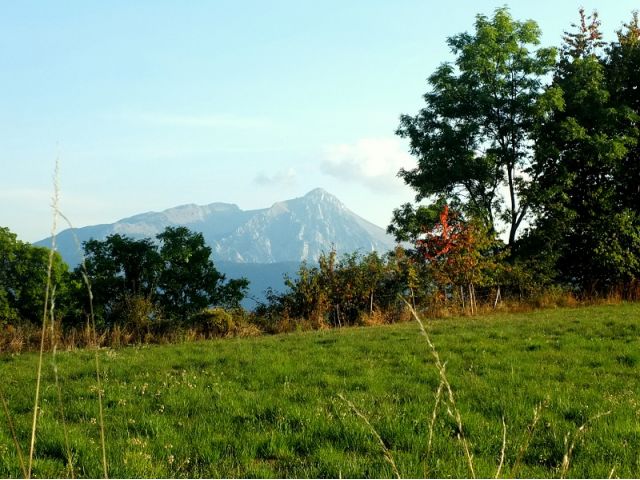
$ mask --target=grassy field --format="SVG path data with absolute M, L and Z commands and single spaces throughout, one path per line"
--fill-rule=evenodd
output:
M 441 402 L 434 426 L 432 448 L 428 451 L 429 429 L 440 379 L 431 353 L 416 323 L 162 346 L 148 346 L 100 351 L 103 379 L 108 466 L 111 477 L 392 477 L 394 473 L 372 428 L 376 429 L 403 477 L 470 477 L 470 472 L 458 437 L 458 426 Z M 640 477 L 640 303 L 611 306 L 548 310 L 531 313 L 426 321 L 427 329 L 445 365 L 462 419 L 464 433 L 470 444 L 476 476 L 493 477 L 500 461 L 505 418 L 506 448 L 501 476 L 559 477 L 564 455 L 571 449 L 568 477 Z M 98 405 L 92 352 L 62 352 L 56 356 L 76 476 L 102 477 Z M 34 473 L 38 477 L 69 476 L 60 411 L 50 355 L 46 358 Z M 31 353 L 17 356 L 0 355 L 0 377 L 22 448 L 28 452 L 37 357 Z M 23 476 L 4 411 L 0 409 L 0 477 Z M 535 408 L 541 405 L 539 419 L 531 430 Z M 368 419 L 370 427 L 340 395 Z

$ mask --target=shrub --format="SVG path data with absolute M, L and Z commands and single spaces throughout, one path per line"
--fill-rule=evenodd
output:
M 150 332 L 152 324 L 159 319 L 159 314 L 153 302 L 148 297 L 136 295 L 126 295 L 120 306 L 122 310 L 119 316 L 120 320 L 124 327 L 132 331 L 137 338 L 142 338 Z
M 206 334 L 220 336 L 226 336 L 233 332 L 235 324 L 233 315 L 224 309 L 216 307 L 208 309 L 195 316 L 195 322 L 197 327 L 203 330 Z

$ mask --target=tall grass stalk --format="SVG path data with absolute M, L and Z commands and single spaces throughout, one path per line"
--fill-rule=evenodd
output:
M 33 458 L 35 450 L 37 422 L 39 411 L 39 407 L 41 380 L 47 321 L 49 309 L 49 305 L 52 288 L 52 273 L 53 261 L 55 250 L 55 244 L 59 206 L 59 198 L 58 179 L 59 167 L 58 160 L 56 160 L 54 176 L 54 194 L 52 200 L 53 219 L 51 232 L 52 240 L 52 244 L 49 253 L 47 271 L 47 277 L 43 310 L 39 356 L 38 360 L 36 384 L 34 399 L 33 417 L 31 433 L 27 478 L 31 478 L 33 463 Z
M 47 321 L 49 322 L 52 346 L 52 360 L 55 384 L 63 428 L 69 475 L 74 478 L 73 458 L 65 419 L 61 388 L 56 360 L 57 346 L 55 327 L 55 304 L 54 300 L 55 288 L 52 284 L 52 276 L 53 260 L 56 248 L 56 237 L 58 217 L 66 221 L 73 233 L 73 226 L 67 217 L 59 209 L 59 162 L 56 158 L 54 177 L 54 193 L 52 201 L 53 219 L 51 233 L 52 243 L 49 253 L 41 332 L 34 403 L 28 466 L 25 477 L 31 479 L 35 449 L 41 385 Z M 99 344 L 97 336 L 93 306 L 93 295 L 91 289 L 91 285 L 86 272 L 86 262 L 82 254 L 82 276 L 89 295 L 90 319 L 94 350 L 99 410 L 100 438 L 104 479 L 108 477 L 103 402 L 103 393 L 98 352 Z M 78 250 L 82 253 L 79 240 L 74 232 L 74 238 Z
M 502 418 L 503 430 L 502 448 L 501 450 L 500 461 L 494 478 L 499 478 L 504 463 L 506 447 L 506 424 L 503 416 Z
M 568 441 L 569 434 L 566 435 L 564 440 L 565 444 L 565 452 L 561 466 L 560 478 L 564 479 L 568 472 L 573 452 L 577 442 L 585 433 L 588 425 L 593 422 L 602 417 L 609 415 L 611 411 L 600 413 L 586 420 L 584 424 L 579 427 L 574 433 L 570 445 Z M 613 468 L 611 473 L 613 475 Z
M 421 333 L 425 339 L 435 360 L 435 364 L 440 376 L 441 382 L 446 390 L 449 407 L 447 410 L 449 414 L 456 422 L 458 430 L 457 436 L 461 443 L 471 476 L 471 478 L 476 478 L 472 453 L 471 455 L 469 444 L 464 434 L 461 416 L 456 404 L 454 395 L 446 374 L 445 364 L 441 360 L 437 351 L 426 330 L 422 321 L 416 311 L 408 301 L 404 297 L 400 297 L 410 310 L 413 316 L 419 325 Z
M 50 313 L 50 328 L 52 347 L 52 365 L 60 415 L 62 422 L 65 450 L 67 455 L 68 469 L 70 478 L 75 478 L 72 458 L 73 458 L 70 444 L 64 411 L 64 407 L 60 382 L 59 380 L 58 367 L 56 360 L 57 346 L 57 337 L 54 326 L 55 318 L 55 285 L 52 291 Z
M 392 469 L 394 474 L 398 479 L 402 478 L 398 470 L 392 455 L 379 434 L 375 428 L 371 424 L 366 416 L 358 410 L 356 406 L 352 402 L 345 398 L 342 394 L 338 394 L 338 397 L 343 401 L 353 410 L 356 415 L 362 419 L 369 428 L 374 436 L 377 440 L 383 452 L 385 460 L 389 463 Z
M 511 477 L 515 478 L 521 464 L 521 462 L 527 450 L 534 433 L 536 427 L 541 417 L 541 412 L 547 405 L 546 400 L 538 404 L 534 409 L 532 422 L 527 427 L 524 439 L 518 451 L 514 465 L 511 471 Z
M 89 296 L 89 322 L 91 330 L 96 374 L 96 382 L 98 398 L 99 412 L 99 416 L 100 440 L 102 457 L 103 475 L 105 479 L 109 478 L 106 450 L 105 425 L 104 421 L 103 394 L 102 382 L 100 373 L 99 348 L 100 344 L 97 333 L 96 327 L 92 288 L 88 275 L 86 265 L 86 259 L 78 237 L 75 233 L 75 229 L 70 220 L 60 211 L 56 212 L 63 218 L 71 230 L 77 250 L 81 255 L 81 274 Z
M 433 435 L 435 423 L 437 416 L 438 407 L 440 403 L 443 389 L 444 387 L 444 382 L 441 381 L 438 387 L 435 397 L 435 402 L 433 410 L 429 427 L 429 433 L 427 449 L 427 454 L 426 456 L 428 461 L 431 452 Z
M 12 437 L 19 461 L 20 465 L 24 478 L 28 478 L 28 473 L 24 459 L 24 456 L 18 440 L 16 432 L 6 400 L 5 396 L 0 383 L 0 398 L 7 421 Z

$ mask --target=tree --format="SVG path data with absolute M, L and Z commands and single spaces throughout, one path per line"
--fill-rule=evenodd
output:
M 192 232 L 184 227 L 167 227 L 164 232 L 156 236 L 160 243 L 159 253 L 162 261 L 162 269 L 158 281 L 160 303 L 166 313 L 178 318 L 186 318 L 212 305 L 231 306 L 236 306 L 244 296 L 249 282 L 245 279 L 236 279 L 225 283 L 225 276 L 216 270 L 211 259 L 211 248 L 206 245 L 202 234 Z
M 399 253 L 380 257 L 375 251 L 365 255 L 357 252 L 344 255 L 338 260 L 335 250 L 321 254 L 317 266 L 303 262 L 295 278 L 284 278 L 288 290 L 280 294 L 268 290 L 267 295 L 268 303 L 259 307 L 259 315 L 273 319 L 274 315 L 281 318 L 308 319 L 317 327 L 325 325 L 340 326 L 354 324 L 371 315 L 376 311 L 390 319 L 388 315 L 400 302 L 397 295 L 408 293 L 406 264 L 403 249 Z M 412 286 L 417 286 L 418 282 L 411 278 Z
M 543 48 L 531 53 L 529 46 L 539 45 L 540 30 L 534 21 L 520 22 L 513 20 L 507 8 L 499 8 L 491 19 L 483 15 L 477 15 L 474 34 L 463 33 L 447 39 L 456 59 L 454 63 L 444 63 L 429 77 L 430 91 L 424 95 L 426 106 L 414 117 L 403 114 L 397 134 L 410 140 L 410 152 L 419 159 L 414 170 L 401 170 L 399 174 L 417 193 L 417 200 L 438 196 L 444 198 L 449 204 L 482 221 L 490 230 L 495 231 L 497 219 L 509 225 L 509 246 L 514 244 L 517 231 L 529 208 L 524 195 L 529 183 L 524 173 L 532 157 L 532 131 L 537 119 L 537 102 L 541 92 L 543 76 L 553 67 L 555 56 L 555 49 Z M 502 198 L 499 189 L 504 184 L 508 190 L 507 200 Z
M 387 255 L 386 271 L 386 275 L 384 279 L 383 292 L 386 296 L 388 300 L 395 299 L 401 296 L 410 299 L 414 308 L 418 305 L 426 301 L 430 297 L 434 285 L 431 274 L 427 269 L 425 263 L 416 250 L 407 249 L 399 245 Z M 419 237 L 417 235 L 412 242 L 415 246 L 416 241 Z M 431 221 L 424 224 L 434 224 L 436 220 Z M 403 308 L 405 304 L 399 303 Z
M 161 265 L 161 260 L 157 250 L 157 246 L 149 239 L 135 240 L 119 234 L 110 235 L 103 241 L 92 239 L 83 243 L 86 271 L 91 283 L 94 306 L 99 317 L 109 324 L 122 319 L 122 310 L 126 307 L 126 303 L 135 298 L 140 299 L 144 298 L 151 302 L 155 301 Z M 82 274 L 82 266 L 77 266 L 76 271 L 76 277 L 80 278 Z M 86 292 L 82 292 L 82 296 L 86 297 Z
M 26 322 L 37 323 L 41 322 L 44 308 L 44 293 L 46 288 L 49 263 L 49 250 L 41 247 L 36 247 L 21 241 L 7 228 L 0 228 L 0 323 L 7 323 Z M 53 253 L 51 269 L 51 285 L 55 295 L 57 310 L 60 317 L 64 316 L 68 307 L 68 299 L 69 279 L 68 268 L 58 253 Z
M 640 114 L 640 77 L 638 73 L 640 69 L 640 23 L 638 12 L 634 11 L 630 22 L 617 32 L 617 41 L 609 46 L 605 69 L 608 85 L 608 90 L 611 96 L 611 103 L 618 109 L 629 109 L 632 113 L 628 118 L 626 128 L 633 127 L 633 122 L 637 127 Z M 619 193 L 622 204 L 626 207 L 640 213 L 640 142 L 636 142 L 635 146 L 630 146 L 626 155 L 620 163 L 620 171 L 617 176 L 624 180 L 619 186 Z
M 463 301 L 465 296 L 463 287 L 469 290 L 469 305 L 473 314 L 475 307 L 475 285 L 486 286 L 492 284 L 495 276 L 500 270 L 499 264 L 502 259 L 502 254 L 498 251 L 497 244 L 492 235 L 487 235 L 484 226 L 465 221 L 460 214 L 445 204 L 441 211 L 437 222 L 423 227 L 423 236 L 416 241 L 417 252 L 422 256 L 428 267 L 438 289 L 443 293 L 445 298 L 447 288 L 454 294 L 459 289 Z
M 168 227 L 156 237 L 158 243 L 148 238 L 137 240 L 117 234 L 109 236 L 102 241 L 92 239 L 84 243 L 86 269 L 92 288 L 94 305 L 97 315 L 109 325 L 118 322 L 135 322 L 137 326 L 149 324 L 153 319 L 162 315 L 175 319 L 185 319 L 211 306 L 238 307 L 247 290 L 248 281 L 244 278 L 225 281 L 225 276 L 217 271 L 211 259 L 211 249 L 206 245 L 202 234 L 192 232 L 183 227 Z M 82 267 L 77 267 L 76 275 L 81 275 Z
M 16 299 L 18 295 L 15 279 L 14 269 L 16 264 L 17 251 L 18 245 L 17 240 L 17 236 L 11 232 L 8 228 L 0 227 L 0 324 L 4 323 L 13 322 L 18 319 L 18 312 L 16 308 Z
M 628 55 L 618 46 L 613 46 L 611 60 L 601 58 L 602 42 L 597 15 L 586 16 L 580 9 L 580 24 L 573 27 L 578 31 L 565 34 L 561 57 L 555 71 L 553 82 L 545 94 L 546 110 L 536 136 L 536 157 L 532 170 L 538 181 L 530 193 L 538 215 L 532 235 L 540 249 L 552 250 L 558 276 L 561 281 L 587 292 L 603 292 L 631 281 L 640 274 L 640 221 L 637 200 L 633 191 L 637 188 L 637 156 L 634 161 L 633 152 L 638 143 L 637 123 L 640 118 L 629 105 L 630 93 L 624 86 L 637 81 L 637 70 L 629 70 Z M 615 95 L 609 90 L 613 84 Z
M 387 233 L 394 235 L 396 242 L 400 243 L 405 242 L 415 245 L 424 233 L 424 229 L 426 225 L 434 225 L 438 220 L 441 211 L 446 204 L 446 200 L 442 198 L 428 205 L 418 205 L 414 207 L 411 203 L 404 203 L 400 208 L 394 210 L 392 222 L 387 228 Z

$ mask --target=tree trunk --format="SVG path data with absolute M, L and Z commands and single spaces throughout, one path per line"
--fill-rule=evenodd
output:
M 371 290 L 370 297 L 370 315 L 372 314 L 373 310 L 373 300 L 374 294 L 373 290 Z
M 510 200 L 511 206 L 510 205 L 511 221 L 508 243 L 508 246 L 513 246 L 515 242 L 515 237 L 517 226 L 516 202 L 515 193 L 515 188 L 513 174 L 513 167 L 508 164 L 507 169 Z
M 477 312 L 475 297 L 475 293 L 474 288 L 472 283 L 471 282 L 468 286 L 469 294 L 469 302 L 471 315 L 473 315 Z

